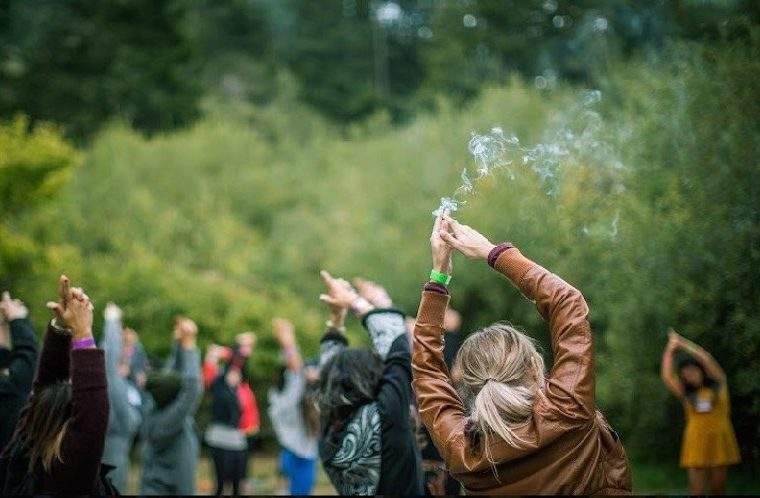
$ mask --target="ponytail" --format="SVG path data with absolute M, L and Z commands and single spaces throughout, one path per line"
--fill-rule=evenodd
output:
M 507 324 L 497 323 L 473 334 L 465 340 L 456 358 L 453 370 L 461 374 L 461 378 L 456 381 L 458 391 L 468 410 L 470 419 L 483 441 L 486 455 L 489 461 L 494 464 L 490 448 L 491 438 L 495 436 L 513 447 L 525 442 L 516 433 L 516 426 L 530 419 L 537 394 L 544 381 L 544 364 L 543 359 L 530 338 Z

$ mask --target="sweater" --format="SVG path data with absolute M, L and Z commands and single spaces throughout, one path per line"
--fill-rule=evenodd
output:
M 0 454 L 10 440 L 18 420 L 19 413 L 31 390 L 38 353 L 37 343 L 33 326 L 28 319 L 17 319 L 10 322 L 10 333 L 13 348 L 10 352 L 10 358 L 7 375 L 0 375 Z
M 128 391 L 130 387 L 127 379 L 121 376 L 118 370 L 122 355 L 122 325 L 120 320 L 106 320 L 104 331 L 104 345 L 110 412 L 103 461 L 115 467 L 110 476 L 115 487 L 122 492 L 126 489 L 129 460 L 129 453 L 133 439 L 139 428 L 142 418 L 139 408 L 132 405 L 129 401 Z
M 195 493 L 195 473 L 199 449 L 193 418 L 202 394 L 202 388 L 200 374 L 200 357 L 197 349 L 189 350 L 178 348 L 175 355 L 176 365 L 181 365 L 183 378 L 181 389 L 175 400 L 161 410 L 157 409 L 152 399 L 148 398 L 142 433 L 144 444 L 142 455 L 143 464 L 140 491 L 141 495 L 191 495 Z
M 33 477 L 35 494 L 63 494 L 72 495 L 97 494 L 103 490 L 101 479 L 101 462 L 109 413 L 104 356 L 103 351 L 98 349 L 85 349 L 71 350 L 71 336 L 58 331 L 50 324 L 47 330 L 33 387 L 32 397 L 52 384 L 70 379 L 72 388 L 71 412 L 68 424 L 61 443 L 61 459 L 54 459 L 50 472 L 45 472 L 39 463 L 34 468 Z M 14 471 L 19 461 L 26 460 L 12 458 L 19 453 L 15 451 L 9 456 L 7 451 L 0 460 L 0 478 L 4 489 L 13 489 L 27 477 Z

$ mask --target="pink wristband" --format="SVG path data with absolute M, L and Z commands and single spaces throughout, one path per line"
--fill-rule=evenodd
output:
M 97 346 L 93 337 L 88 337 L 86 338 L 72 341 L 71 346 L 72 350 L 91 348 Z

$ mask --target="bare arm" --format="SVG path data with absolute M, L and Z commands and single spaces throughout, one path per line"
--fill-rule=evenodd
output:
M 678 398 L 681 399 L 685 396 L 684 388 L 678 377 L 674 371 L 673 364 L 673 358 L 678 345 L 672 338 L 668 343 L 663 353 L 661 365 L 661 377 L 668 390 Z
M 288 369 L 295 372 L 300 371 L 303 366 L 303 360 L 298 347 L 295 335 L 295 327 L 289 320 L 282 318 L 275 318 L 273 321 L 274 334 L 280 346 L 283 358 Z
M 722 384 L 725 383 L 726 377 L 725 372 L 711 354 L 703 348 L 695 343 L 679 335 L 679 347 L 696 359 L 702 366 L 705 370 L 708 376 Z

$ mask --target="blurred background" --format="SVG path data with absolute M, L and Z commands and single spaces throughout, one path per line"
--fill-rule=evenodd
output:
M 86 288 L 100 312 L 110 299 L 125 308 L 125 321 L 158 359 L 169 350 L 173 316 L 183 313 L 199 322 L 201 345 L 229 341 L 240 331 L 254 329 L 260 337 L 252 372 L 261 409 L 279 357 L 270 329 L 272 316 L 294 319 L 305 356 L 315 355 L 326 315 L 318 300 L 320 267 L 346 277 L 363 276 L 385 284 L 397 305 L 413 315 L 429 268 L 430 212 L 459 185 L 462 169 L 476 166 L 466 147 L 471 134 L 499 126 L 527 144 L 551 144 L 562 130 L 593 127 L 590 148 L 573 152 L 552 167 L 551 187 L 514 157 L 513 166 L 481 180 L 458 216 L 496 241 L 507 240 L 581 289 L 589 301 L 597 344 L 597 401 L 621 436 L 633 463 L 635 491 L 683 492 L 687 478 L 677 464 L 684 419 L 681 407 L 659 380 L 659 363 L 668 325 L 710 350 L 727 372 L 743 464 L 729 473 L 729 492 L 759 492 L 760 444 L 760 83 L 760 2 L 749 0 L 513 0 L 104 0 L 0 0 L 0 287 L 27 301 L 39 329 L 48 318 L 43 303 L 54 295 L 57 276 L 63 271 Z M 548 347 L 548 335 L 532 305 L 484 265 L 456 259 L 452 304 L 463 313 L 465 332 L 503 318 L 521 326 Z M 260 438 L 263 455 L 274 448 L 266 419 Z M 358 344 L 366 340 L 355 320 L 348 331 Z M 599 90 L 591 108 L 582 102 L 590 88 Z

